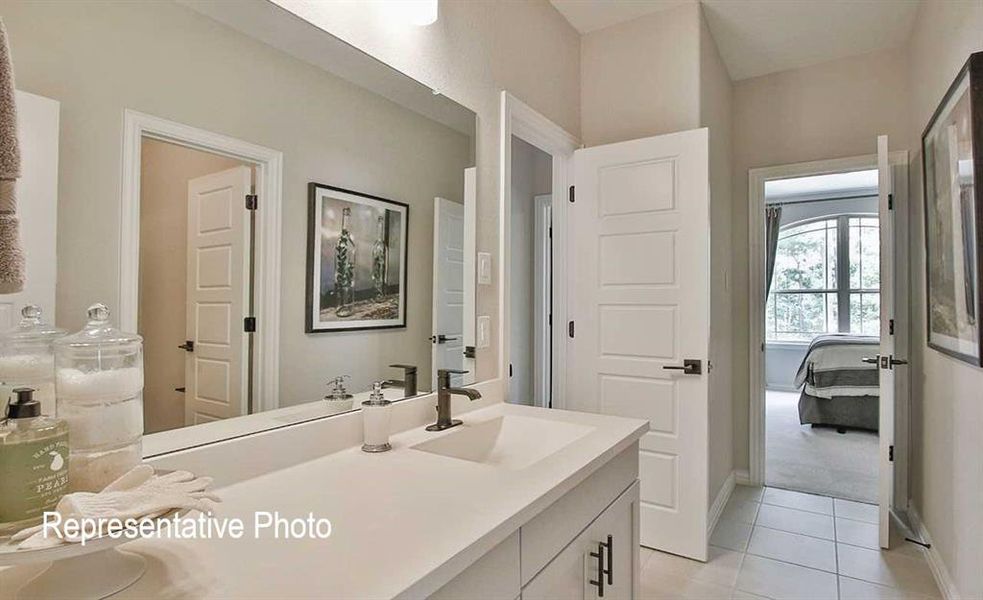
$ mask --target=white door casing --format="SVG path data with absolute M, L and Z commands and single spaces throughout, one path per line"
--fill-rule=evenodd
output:
M 552 307 L 552 287 L 553 283 L 552 264 L 552 194 L 534 196 L 534 240 L 533 315 L 534 337 L 533 360 L 533 405 L 546 408 L 551 407 L 552 357 L 552 331 L 550 322 Z
M 436 389 L 437 369 L 464 370 L 464 333 L 465 209 L 464 205 L 437 196 L 434 200 L 434 265 L 433 288 L 432 366 L 431 389 Z M 453 386 L 463 385 L 463 375 L 453 375 L 451 379 Z
M 469 167 L 464 169 L 464 254 L 463 261 L 464 317 L 463 330 L 465 347 L 476 348 L 476 264 L 476 206 L 477 202 L 476 177 L 476 167 Z M 476 358 L 464 356 L 462 362 L 462 368 L 469 372 L 462 378 L 465 385 L 474 383 L 476 379 Z
M 640 442 L 641 516 L 641 545 L 701 560 L 707 558 L 708 464 L 709 226 L 708 130 L 698 129 L 575 151 L 575 201 L 570 207 L 570 277 L 569 314 L 574 323 L 573 339 L 568 339 L 567 408 L 650 420 L 650 430 Z M 697 375 L 669 368 L 682 366 L 685 358 L 701 361 L 702 373 Z
M 21 243 L 25 256 L 25 283 L 22 291 L 15 294 L 0 295 L 0 329 L 7 329 L 17 324 L 20 319 L 20 311 L 26 303 L 41 305 L 45 322 L 55 323 L 56 250 L 60 103 L 56 100 L 17 90 L 15 96 L 22 165 L 22 173 L 16 184 Z
M 243 202 L 251 187 L 251 169 L 241 166 L 188 181 L 188 226 L 186 339 L 194 343 L 193 351 L 187 353 L 186 367 L 185 424 L 189 425 L 246 414 L 248 363 L 246 334 L 242 331 L 248 305 L 249 281 L 247 211 Z
M 879 492 L 878 496 L 879 512 L 879 541 L 881 548 L 890 548 L 890 529 L 891 511 L 894 504 L 894 472 L 893 451 L 895 431 L 895 396 L 896 384 L 894 370 L 895 366 L 895 337 L 891 331 L 891 324 L 895 316 L 895 235 L 894 218 L 896 211 L 892 210 L 893 180 L 889 154 L 888 136 L 882 135 L 877 138 L 877 152 L 879 203 L 880 257 L 880 341 L 879 358 Z

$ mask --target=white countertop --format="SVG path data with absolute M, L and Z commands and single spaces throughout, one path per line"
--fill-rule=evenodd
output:
M 593 432 L 523 470 L 510 470 L 409 449 L 412 444 L 455 432 L 429 433 L 418 427 L 393 437 L 394 451 L 369 455 L 355 447 L 232 484 L 218 490 L 223 499 L 217 516 L 242 518 L 247 524 L 244 539 L 140 540 L 123 546 L 148 558 L 148 571 L 140 581 L 113 598 L 286 598 L 290 597 L 355 598 L 421 597 L 433 592 L 641 436 L 649 427 L 644 421 L 499 403 L 461 416 L 466 425 L 506 415 L 520 415 L 593 426 Z M 306 517 L 309 513 L 332 520 L 333 530 L 329 539 L 278 540 L 269 535 L 254 540 L 252 525 L 255 511 L 278 511 L 284 518 Z M 28 566 L 0 570 L 0 597 L 7 597 L 40 568 Z M 284 431 L 282 443 L 289 443 L 289 432 Z

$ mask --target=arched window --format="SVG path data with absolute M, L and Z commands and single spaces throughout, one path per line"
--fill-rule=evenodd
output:
M 877 336 L 879 332 L 879 225 L 877 216 L 857 215 L 837 215 L 783 226 L 780 230 L 773 281 L 766 308 L 766 337 L 768 341 L 808 341 L 818 334 L 837 332 Z

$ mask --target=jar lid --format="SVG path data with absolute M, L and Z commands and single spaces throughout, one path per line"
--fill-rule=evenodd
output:
M 87 310 L 88 321 L 80 331 L 63 337 L 55 341 L 55 345 L 59 347 L 79 347 L 102 346 L 134 344 L 142 342 L 142 337 L 137 334 L 123 332 L 113 326 L 110 321 L 110 312 L 107 306 L 101 303 L 97 303 L 90 306 Z
M 28 304 L 23 307 L 21 311 L 22 318 L 16 326 L 4 332 L 1 337 L 3 343 L 43 342 L 47 343 L 66 335 L 67 331 L 44 322 L 42 318 L 42 308 L 35 304 Z

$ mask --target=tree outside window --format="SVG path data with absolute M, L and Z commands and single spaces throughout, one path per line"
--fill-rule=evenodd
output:
M 879 225 L 877 217 L 860 215 L 838 215 L 785 226 L 780 230 L 772 288 L 766 306 L 766 339 L 773 342 L 790 341 L 810 341 L 816 335 L 835 332 L 879 336 Z

